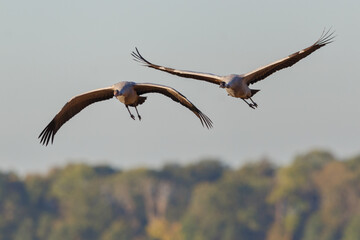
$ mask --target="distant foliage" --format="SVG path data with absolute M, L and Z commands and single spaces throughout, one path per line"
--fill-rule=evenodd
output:
M 322 151 L 313 151 L 296 157 L 290 165 L 283 167 L 277 167 L 267 160 L 247 164 L 238 169 L 229 168 L 216 159 L 208 159 L 186 166 L 167 164 L 160 170 L 138 169 L 122 171 L 106 166 L 91 166 L 84 164 L 71 164 L 63 168 L 52 169 L 47 175 L 29 175 L 22 179 L 12 173 L 0 173 L 0 240 L 61 240 L 66 239 L 89 240 L 116 240 L 120 239 L 151 240 L 205 240 L 220 239 L 224 240 L 241 239 L 294 240 L 343 240 L 360 239 L 360 156 L 344 160 L 337 159 L 331 153 Z

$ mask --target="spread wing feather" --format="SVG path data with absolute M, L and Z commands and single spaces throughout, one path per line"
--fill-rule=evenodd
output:
M 219 85 L 223 82 L 224 82 L 222 77 L 213 74 L 207 73 L 194 72 L 194 71 L 179 70 L 154 64 L 145 59 L 140 53 L 136 47 L 136 52 L 133 51 L 131 55 L 134 57 L 134 60 L 143 64 L 148 67 L 152 68 L 169 73 L 175 75 L 186 78 L 191 78 L 208 82 Z
M 257 69 L 251 72 L 242 76 L 248 85 L 264 79 L 270 75 L 277 71 L 291 66 L 320 48 L 332 42 L 334 38 L 334 32 L 330 32 L 330 30 L 326 31 L 324 30 L 321 36 L 314 44 L 309 47 L 302 50 L 294 53 L 280 60 L 265 66 Z
M 91 91 L 74 97 L 70 99 L 56 115 L 48 125 L 43 130 L 38 137 L 43 145 L 48 145 L 51 138 L 51 143 L 53 143 L 53 140 L 56 133 L 61 127 L 64 124 L 83 109 L 89 105 L 96 102 L 109 99 L 114 96 L 112 87 L 107 87 L 109 88 L 104 88 Z
M 208 127 L 206 128 L 211 128 L 212 126 L 212 121 L 204 114 L 182 94 L 174 89 L 169 87 L 155 84 L 149 84 L 143 83 L 145 84 L 135 84 L 134 86 L 134 90 L 138 93 L 136 94 L 140 95 L 153 92 L 162 94 L 170 98 L 174 101 L 179 103 L 187 108 L 193 112 L 200 120 L 202 125 Z

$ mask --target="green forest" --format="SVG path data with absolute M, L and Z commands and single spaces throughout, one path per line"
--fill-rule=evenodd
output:
M 9 172 L 0 172 L 0 240 L 62 240 L 66 239 L 87 240 L 111 240 L 128 239 L 143 240 L 147 239 L 174 240 L 190 239 L 199 240 L 261 239 L 272 240 L 347 240 L 360 239 L 360 155 L 346 159 L 338 159 L 330 152 L 317 150 L 296 156 L 287 166 L 277 166 L 267 160 L 261 160 L 248 163 L 236 169 L 226 166 L 218 159 L 204 159 L 189 165 L 167 164 L 158 170 L 142 168 L 127 170 L 116 169 L 110 166 L 92 166 L 85 164 L 70 164 L 64 167 L 51 169 L 47 174 L 32 174 L 22 176 Z

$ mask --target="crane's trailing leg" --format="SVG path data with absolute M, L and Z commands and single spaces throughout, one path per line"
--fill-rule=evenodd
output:
M 257 108 L 258 107 L 257 103 L 254 102 L 251 97 L 249 98 L 251 101 L 253 106 Z
M 244 102 L 248 104 L 248 106 L 252 108 L 252 109 L 256 109 L 255 108 L 254 104 L 250 103 L 249 103 L 244 99 L 242 99 Z
M 141 117 L 138 112 L 137 107 L 135 105 L 135 109 L 137 113 L 137 115 L 140 121 L 141 121 Z
M 135 120 L 135 116 L 130 112 L 128 105 L 125 105 L 129 113 L 131 118 L 134 120 Z

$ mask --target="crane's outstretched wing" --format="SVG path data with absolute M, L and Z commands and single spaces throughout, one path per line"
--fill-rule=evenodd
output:
M 162 94 L 169 97 L 176 102 L 177 102 L 184 106 L 193 112 L 200 120 L 202 125 L 208 127 L 206 128 L 211 128 L 212 126 L 212 121 L 204 114 L 194 105 L 183 95 L 179 92 L 172 88 L 165 86 L 154 84 L 142 83 L 144 84 L 136 84 L 133 86 L 138 95 L 140 95 L 153 92 Z
M 134 57 L 134 60 L 143 64 L 148 67 L 152 68 L 169 73 L 175 75 L 186 78 L 191 78 L 208 82 L 219 85 L 223 82 L 223 77 L 208 73 L 201 73 L 192 71 L 180 70 L 175 69 L 154 64 L 145 59 L 139 52 L 137 48 L 135 48 L 136 52 L 133 51 L 131 55 Z
M 321 36 L 314 44 L 309 47 L 297 52 L 290 55 L 280 60 L 265 66 L 243 75 L 244 80 L 248 85 L 264 79 L 275 72 L 284 68 L 290 67 L 302 59 L 306 57 L 318 49 L 332 42 L 334 38 L 334 32 L 330 32 L 330 30 L 326 31 L 324 30 Z
M 109 88 L 104 88 L 91 91 L 74 97 L 70 99 L 56 115 L 52 120 L 44 129 L 37 138 L 41 138 L 40 141 L 43 145 L 48 145 L 50 138 L 52 144 L 55 135 L 62 125 L 83 109 L 89 105 L 96 102 L 109 99 L 114 96 L 114 91 L 112 87 L 107 87 Z

